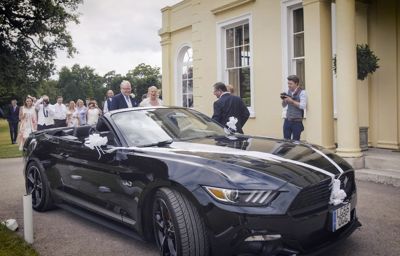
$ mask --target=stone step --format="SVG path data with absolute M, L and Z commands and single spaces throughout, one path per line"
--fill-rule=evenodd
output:
M 366 181 L 371 181 L 377 183 L 388 184 L 392 185 L 396 187 L 400 187 L 400 170 L 384 170 L 364 169 L 359 169 L 355 171 L 356 177 L 357 180 Z
M 389 154 L 385 154 L 387 155 L 365 155 L 364 158 L 364 169 L 383 170 L 391 170 L 400 172 L 400 154 L 393 155 Z

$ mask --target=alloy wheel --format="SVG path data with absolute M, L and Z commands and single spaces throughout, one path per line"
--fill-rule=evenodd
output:
M 28 171 L 27 174 L 27 190 L 28 194 L 32 194 L 32 203 L 33 207 L 38 207 L 42 200 L 43 194 L 43 186 L 41 174 L 39 169 L 35 166 L 31 166 Z
M 162 198 L 157 198 L 155 204 L 153 212 L 153 222 L 156 238 L 161 251 L 161 255 L 168 256 L 176 256 L 177 254 L 176 239 L 175 230 L 171 216 L 170 212 L 167 207 L 166 203 Z

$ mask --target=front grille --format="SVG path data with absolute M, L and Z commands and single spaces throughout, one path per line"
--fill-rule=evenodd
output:
M 327 179 L 317 184 L 303 188 L 297 196 L 291 205 L 289 211 L 293 216 L 297 216 L 310 213 L 316 210 L 319 210 L 328 207 L 330 199 L 331 191 L 331 179 Z M 350 171 L 342 174 L 339 178 L 341 182 L 341 188 L 346 192 L 347 198 L 353 194 L 355 190 L 355 179 L 354 172 Z
M 327 207 L 329 203 L 331 191 L 331 179 L 327 179 L 319 183 L 302 189 L 293 202 L 288 210 L 294 215 L 298 215 L 307 212 L 322 208 Z

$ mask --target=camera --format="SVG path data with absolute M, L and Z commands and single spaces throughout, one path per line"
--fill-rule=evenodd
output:
M 285 92 L 284 92 L 280 94 L 280 97 L 282 100 L 288 97 L 290 98 L 292 97 Z
M 43 100 L 43 103 L 47 105 L 48 103 L 49 105 L 49 100 L 45 99 L 47 100 Z

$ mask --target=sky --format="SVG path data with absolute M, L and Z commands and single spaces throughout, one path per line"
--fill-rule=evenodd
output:
M 160 38 L 157 31 L 161 28 L 161 20 L 162 16 L 161 11 L 162 7 L 170 6 L 182 0 L 149 0 L 145 1 L 139 0 L 85 0 L 79 9 L 80 17 L 79 16 L 80 23 L 76 25 L 72 23 L 67 27 L 70 32 L 75 46 L 79 53 L 75 54 L 73 58 L 67 58 L 67 52 L 58 52 L 58 56 L 55 62 L 58 71 L 63 66 L 71 67 L 75 64 L 79 64 L 81 67 L 86 66 L 93 68 L 97 74 L 103 75 L 110 71 L 114 70 L 119 74 L 124 75 L 139 64 L 144 63 L 153 66 L 161 67 L 161 51 Z

